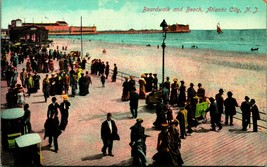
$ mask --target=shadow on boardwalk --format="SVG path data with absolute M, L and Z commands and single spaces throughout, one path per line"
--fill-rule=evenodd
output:
M 96 154 L 94 155 L 81 158 L 82 161 L 86 161 L 90 160 L 90 161 L 94 160 L 98 160 L 103 158 L 105 156 L 102 154 Z

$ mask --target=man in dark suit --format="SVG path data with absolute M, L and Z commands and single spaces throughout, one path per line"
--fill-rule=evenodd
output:
M 137 88 L 133 87 L 130 93 L 130 104 L 129 102 L 130 107 L 131 115 L 132 113 L 132 118 L 137 118 L 138 103 L 139 97 L 138 93 L 134 92 L 137 90 L 135 89 Z
M 217 107 L 219 112 L 219 116 L 218 117 L 220 118 L 218 118 L 221 122 L 221 115 L 223 114 L 224 104 L 224 98 L 222 96 L 224 92 L 224 90 L 223 89 L 219 89 L 219 94 L 218 92 L 215 96 L 215 98 L 217 105 Z
M 238 105 L 236 99 L 232 97 L 233 95 L 233 94 L 230 90 L 228 93 L 227 91 L 227 96 L 229 96 L 225 99 L 224 103 L 225 109 L 225 125 L 228 125 L 228 120 L 230 115 L 230 126 L 233 126 L 233 116 L 236 115 L 236 107 L 238 107 Z
M 242 113 L 242 130 L 245 131 L 247 130 L 247 126 L 249 125 L 250 121 L 250 106 L 251 108 L 249 100 L 251 99 L 247 96 L 245 96 L 245 102 L 244 100 L 241 104 L 241 108 L 240 106 Z
M 112 82 L 116 82 L 116 77 L 118 72 L 118 68 L 117 68 L 116 64 L 114 64 L 114 68 L 112 78 Z
M 106 120 L 102 123 L 101 130 L 101 138 L 103 142 L 103 146 L 102 150 L 101 150 L 104 156 L 106 156 L 106 150 L 108 147 L 108 155 L 111 156 L 115 156 L 112 153 L 113 144 L 114 136 L 118 135 L 117 134 L 117 127 L 115 123 L 116 122 L 111 119 L 112 116 L 111 113 L 108 113 L 107 116 L 107 120 Z
M 56 97 L 53 97 L 52 99 L 52 103 L 48 106 L 47 117 L 48 118 L 53 118 L 57 117 L 58 113 L 58 109 L 60 108 L 59 104 L 55 101 L 57 101 Z

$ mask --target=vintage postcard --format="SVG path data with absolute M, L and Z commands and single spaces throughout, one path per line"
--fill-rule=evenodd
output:
M 1 164 L 5 165 L 84 166 L 230 166 L 266 166 L 267 149 L 266 138 L 267 119 L 266 58 L 266 0 L 44 0 L 2 0 L 1 5 L 1 141 Z

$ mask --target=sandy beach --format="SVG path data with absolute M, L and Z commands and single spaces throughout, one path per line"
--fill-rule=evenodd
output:
M 166 42 L 167 46 L 165 50 L 165 79 L 168 75 L 172 79 L 176 77 L 179 81 L 184 80 L 187 88 L 191 82 L 195 84 L 195 89 L 197 89 L 197 84 L 201 82 L 206 91 L 206 95 L 214 97 L 220 88 L 224 88 L 224 98 L 226 98 L 227 91 L 232 91 L 239 104 L 243 101 L 245 96 L 248 96 L 255 99 L 257 104 L 261 111 L 266 112 L 266 103 L 267 99 L 266 90 L 266 55 L 255 52 L 248 53 L 230 52 L 219 51 L 199 49 L 193 49 L 187 48 L 183 49 L 177 48 L 170 48 Z M 83 41 L 83 54 L 90 53 L 91 59 L 100 59 L 105 62 L 108 61 L 112 70 L 113 68 L 113 64 L 116 63 L 119 71 L 127 73 L 135 76 L 139 76 L 143 73 L 157 73 L 159 81 L 160 83 L 162 80 L 162 48 L 157 49 L 156 45 L 149 47 L 139 45 L 117 44 L 108 43 L 100 41 Z M 52 49 L 59 45 L 60 50 L 64 46 L 68 46 L 67 53 L 73 50 L 81 50 L 81 40 L 51 38 L 54 41 Z M 102 54 L 103 49 L 107 50 L 107 54 Z

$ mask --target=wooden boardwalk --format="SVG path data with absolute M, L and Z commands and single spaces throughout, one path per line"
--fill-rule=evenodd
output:
M 90 94 L 86 96 L 78 96 L 68 99 L 71 103 L 69 123 L 66 129 L 59 138 L 59 152 L 55 153 L 52 148 L 47 147 L 48 143 L 47 139 L 42 141 L 42 145 L 43 165 L 48 166 L 131 166 L 130 148 L 129 144 L 130 140 L 130 127 L 135 123 L 135 119 L 130 119 L 129 102 L 122 102 L 120 99 L 122 91 L 122 82 L 119 80 L 115 83 L 108 79 L 106 83 L 106 87 L 102 88 L 99 76 L 92 76 L 93 83 L 90 87 Z M 181 153 L 184 161 L 184 166 L 267 166 L 267 134 L 265 129 L 261 129 L 256 133 L 252 132 L 252 127 L 246 132 L 241 131 L 241 121 L 234 118 L 234 126 L 223 126 L 222 130 L 218 132 L 209 131 L 210 127 L 210 122 L 200 124 L 192 134 L 182 141 Z M 102 142 L 100 136 L 100 129 L 101 123 L 105 120 L 107 112 L 111 112 L 118 127 L 118 132 L 122 140 L 114 142 L 114 157 L 103 157 L 101 153 Z M 138 116 L 144 119 L 143 125 L 147 134 L 151 136 L 147 140 L 147 158 L 150 165 L 153 163 L 152 157 L 156 152 L 157 137 L 159 132 L 153 128 L 153 123 L 156 118 L 155 110 L 147 107 L 144 100 L 139 100 L 139 111 Z M 31 119 L 33 130 L 41 135 L 42 140 L 44 135 L 44 122 L 46 118 L 47 107 L 50 103 L 51 97 L 46 104 L 40 89 L 39 92 L 26 99 L 32 113 Z M 13 165 L 13 153 L 1 151 L 1 161 L 2 165 Z M 5 103 L 5 95 L 7 91 L 6 82 L 1 80 L 1 104 Z M 177 113 L 177 108 L 173 107 L 175 117 Z M 57 96 L 58 102 L 62 101 L 61 96 Z M 21 71 L 22 67 L 20 64 L 18 71 Z M 46 74 L 41 74 L 42 79 Z

